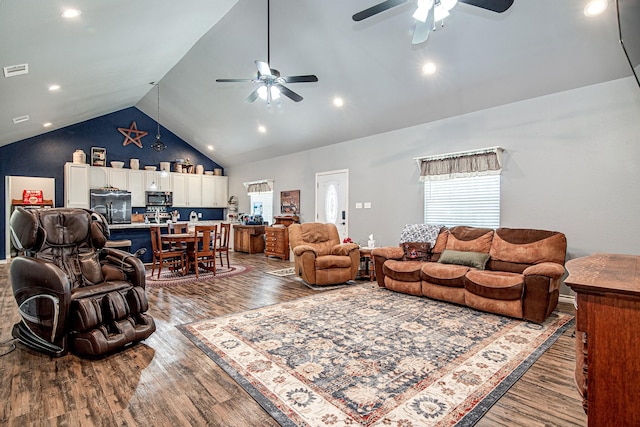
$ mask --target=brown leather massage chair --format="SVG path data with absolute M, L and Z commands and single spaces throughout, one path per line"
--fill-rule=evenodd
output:
M 146 339 L 156 330 L 153 318 L 147 314 L 148 304 L 145 292 L 145 269 L 141 261 L 130 253 L 104 246 L 109 236 L 109 230 L 103 215 L 84 209 L 58 208 L 29 211 L 18 207 L 11 216 L 10 229 L 12 240 L 21 255 L 13 259 L 10 265 L 10 279 L 22 321 L 13 326 L 12 335 L 27 346 L 55 357 L 66 355 L 68 351 L 85 356 L 102 356 L 130 344 Z

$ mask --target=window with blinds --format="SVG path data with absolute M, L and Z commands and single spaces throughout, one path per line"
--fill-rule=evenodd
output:
M 483 176 L 475 176 L 432 181 L 424 181 L 424 222 L 428 224 L 443 224 L 449 227 L 459 225 L 493 228 L 498 228 L 500 223 L 500 175 L 487 175 Z
M 271 225 L 273 222 L 273 191 L 267 191 L 263 192 L 249 193 L 250 198 L 251 214 L 254 215 L 262 215 L 264 221 L 268 221 Z

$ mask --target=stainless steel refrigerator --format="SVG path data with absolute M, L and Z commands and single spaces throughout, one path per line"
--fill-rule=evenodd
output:
M 127 224 L 131 223 L 131 215 L 132 211 L 131 200 L 131 193 L 127 191 L 103 189 L 90 189 L 90 205 L 91 209 L 104 215 L 109 224 Z

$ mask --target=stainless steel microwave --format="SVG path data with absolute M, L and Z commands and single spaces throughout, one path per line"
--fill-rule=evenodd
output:
M 155 191 L 146 191 L 146 206 L 161 206 L 172 207 L 172 192 L 168 191 L 167 192 Z

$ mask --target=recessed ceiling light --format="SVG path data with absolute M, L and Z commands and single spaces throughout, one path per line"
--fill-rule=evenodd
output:
M 78 17 L 81 13 L 81 11 L 76 9 L 67 9 L 63 11 L 62 16 L 63 18 L 67 18 L 68 19 Z
M 47 122 L 43 124 L 43 128 L 44 127 L 46 128 L 52 126 L 52 123 L 51 122 Z
M 344 100 L 340 97 L 334 97 L 333 102 L 333 104 L 337 107 L 342 107 L 344 104 Z
M 606 10 L 608 5 L 607 0 L 592 0 L 588 2 L 584 9 L 584 14 L 589 17 L 597 16 L 601 14 Z
M 266 133 L 267 130 L 265 126 L 261 125 L 258 126 L 258 131 L 261 133 Z
M 207 149 L 211 151 L 214 151 L 214 147 L 210 145 L 206 147 L 208 148 Z
M 437 69 L 435 64 L 432 62 L 428 62 L 423 65 L 422 70 L 425 75 L 431 75 L 435 73 Z
M 60 89 L 61 87 L 60 85 L 54 84 L 52 85 L 50 85 L 48 89 L 50 91 L 55 91 Z

